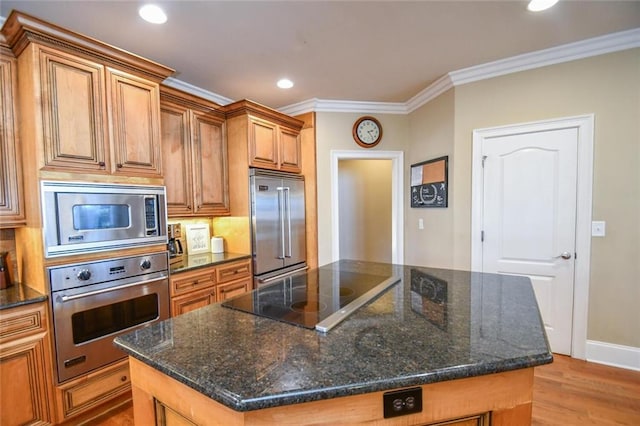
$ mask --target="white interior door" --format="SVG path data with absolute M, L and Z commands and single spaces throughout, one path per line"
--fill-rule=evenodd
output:
M 483 174 L 482 228 L 483 232 L 482 251 L 482 271 L 487 272 L 523 275 L 531 278 L 552 351 L 564 354 L 571 354 L 576 242 L 576 205 L 578 130 L 574 128 L 565 128 L 524 133 L 506 134 L 482 140 Z

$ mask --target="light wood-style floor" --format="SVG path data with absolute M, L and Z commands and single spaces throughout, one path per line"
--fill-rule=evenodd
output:
M 617 425 L 640 426 L 640 372 L 606 366 L 574 359 L 565 356 L 555 355 L 553 363 L 535 368 L 533 414 L 532 426 L 560 426 Z M 131 404 L 127 404 L 106 418 L 92 422 L 92 426 L 130 426 L 134 424 Z

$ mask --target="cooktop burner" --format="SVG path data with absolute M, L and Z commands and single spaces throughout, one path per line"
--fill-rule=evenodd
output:
M 357 309 L 394 284 L 401 280 L 397 277 L 376 275 L 354 272 L 319 268 L 300 274 L 296 274 L 223 302 L 222 306 L 288 323 L 310 329 L 316 329 L 325 333 Z

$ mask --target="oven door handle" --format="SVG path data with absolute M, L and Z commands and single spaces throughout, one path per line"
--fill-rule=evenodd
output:
M 119 286 L 115 287 L 111 287 L 99 290 L 91 291 L 75 295 L 68 296 L 64 295 L 58 297 L 57 300 L 64 302 L 79 299 L 85 297 L 101 294 L 113 291 L 142 285 L 157 281 L 160 281 L 168 277 L 162 277 L 160 278 L 155 278 L 146 280 L 138 281 L 134 283 Z

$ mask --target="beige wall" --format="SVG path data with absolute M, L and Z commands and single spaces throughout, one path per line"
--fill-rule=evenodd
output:
M 331 173 L 330 154 L 331 150 L 345 150 L 366 152 L 374 150 L 387 151 L 407 151 L 408 143 L 408 119 L 407 115 L 381 114 L 373 114 L 381 123 L 383 127 L 383 139 L 377 146 L 367 149 L 358 146 L 352 138 L 352 127 L 357 118 L 366 114 L 316 112 L 317 175 L 318 225 L 318 264 L 323 265 L 332 262 L 332 234 L 331 213 L 333 206 L 331 198 Z M 405 182 L 408 182 L 408 167 L 405 167 Z
M 340 160 L 338 164 L 339 176 L 338 180 L 339 192 L 340 241 L 339 242 L 340 258 L 368 261 L 392 263 L 392 247 L 390 243 L 392 236 L 392 228 L 391 224 L 392 216 L 392 160 L 368 160 Z
M 468 268 L 470 264 L 471 162 L 472 134 L 473 129 L 591 113 L 595 115 L 594 180 L 593 191 L 593 219 L 606 221 L 607 236 L 603 238 L 592 238 L 591 274 L 589 298 L 588 339 L 636 347 L 640 347 L 640 48 L 509 75 L 455 87 L 455 118 L 454 167 L 450 167 L 455 185 L 453 194 L 455 260 L 453 266 L 457 268 Z
M 455 209 L 451 195 L 457 189 L 451 173 L 449 172 L 449 192 L 447 208 L 411 208 L 408 200 L 405 211 L 405 264 L 446 268 L 452 268 L 455 264 L 455 252 L 453 242 L 453 213 Z M 449 90 L 410 115 L 409 120 L 410 131 L 409 136 L 411 143 L 405 158 L 407 169 L 412 164 L 418 163 L 443 156 L 449 156 L 449 170 L 456 160 L 453 154 L 454 126 L 454 90 Z M 419 219 L 423 219 L 424 229 L 420 230 L 418 226 Z

